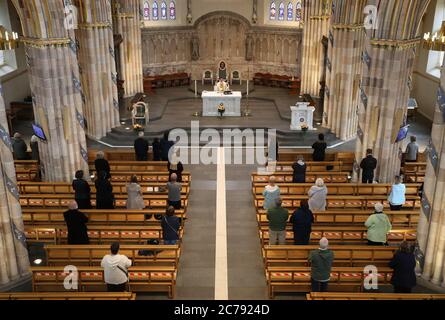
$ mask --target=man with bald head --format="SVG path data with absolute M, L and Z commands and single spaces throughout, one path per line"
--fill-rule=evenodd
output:
M 178 182 L 178 178 L 177 174 L 173 173 L 170 178 L 170 180 L 167 184 L 168 196 L 168 205 L 173 207 L 173 208 L 178 210 L 182 208 L 181 201 L 182 184 Z
M 64 218 L 67 225 L 68 233 L 68 245 L 84 245 L 89 244 L 89 239 L 87 230 L 87 226 L 88 220 L 87 216 L 78 210 L 77 202 L 73 201 L 69 203 L 69 210 L 64 213 Z

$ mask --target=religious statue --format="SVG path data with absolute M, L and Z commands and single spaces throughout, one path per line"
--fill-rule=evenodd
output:
M 247 61 L 251 61 L 253 58 L 253 39 L 251 35 L 249 34 L 246 39 L 246 59 Z
M 199 47 L 199 38 L 196 36 L 195 35 L 192 39 L 192 60 L 195 61 L 199 60 L 200 56 Z
M 217 92 L 222 93 L 230 90 L 228 83 L 221 78 L 217 84 L 215 86 L 215 92 Z
M 227 80 L 227 66 L 225 62 L 223 61 L 221 61 L 219 65 L 218 76 L 218 78 L 222 79 Z
M 258 2 L 257 0 L 253 0 L 253 10 L 252 19 L 252 23 L 255 24 L 257 23 L 258 16 L 257 11 L 258 6 Z

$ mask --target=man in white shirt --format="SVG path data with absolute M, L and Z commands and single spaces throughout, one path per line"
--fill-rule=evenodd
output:
M 101 267 L 104 268 L 104 278 L 106 285 L 107 283 L 108 292 L 124 292 L 126 289 L 126 285 L 128 281 L 128 269 L 132 264 L 131 260 L 124 255 L 118 255 L 120 247 L 119 243 L 113 243 L 111 246 L 111 254 L 104 257 L 101 263 Z

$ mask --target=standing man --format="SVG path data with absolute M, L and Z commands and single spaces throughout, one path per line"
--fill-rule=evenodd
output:
M 334 254 L 329 248 L 329 242 L 327 238 L 322 238 L 320 241 L 320 248 L 311 252 L 308 260 L 311 265 L 311 276 L 312 292 L 328 292 L 328 284 L 330 280 L 330 276 L 332 268 L 334 258 Z
M 169 140 L 169 132 L 165 132 L 163 137 L 160 142 L 161 160 L 162 161 L 169 161 L 169 153 L 170 149 L 174 146 L 174 142 Z
M 318 161 L 322 162 L 325 161 L 325 156 L 327 147 L 327 143 L 325 142 L 325 138 L 324 134 L 319 134 L 318 139 L 319 137 L 318 141 L 313 144 L 312 149 L 314 149 L 313 154 L 313 161 Z
M 373 153 L 372 149 L 368 149 L 366 158 L 364 158 L 361 162 L 360 167 L 362 170 L 362 183 L 367 184 L 372 184 L 374 180 L 374 171 L 377 167 L 377 159 L 373 157 L 372 153 Z
M 417 140 L 416 136 L 411 136 L 410 141 L 411 141 L 408 145 L 406 149 L 405 160 L 407 162 L 416 162 L 418 158 L 419 146 L 416 141 L 418 141 Z
M 21 134 L 17 132 L 17 133 L 14 134 L 12 141 L 12 146 L 15 159 L 16 160 L 29 160 L 28 156 L 27 151 L 28 148 L 25 141 L 23 139 Z
M 282 202 L 281 198 L 277 198 L 275 207 L 268 210 L 267 214 L 267 218 L 269 222 L 269 245 L 286 245 L 286 230 L 287 222 L 289 218 L 289 213 L 287 209 L 282 208 Z
M 124 255 L 119 254 L 120 247 L 119 243 L 113 243 L 111 246 L 111 254 L 104 256 L 100 266 L 104 269 L 104 278 L 106 285 L 107 283 L 108 292 L 124 292 L 126 289 L 126 285 L 129 279 L 128 276 L 128 268 L 131 267 L 132 263 L 130 259 Z
M 69 210 L 64 213 L 64 219 L 66 223 L 68 231 L 68 245 L 85 245 L 89 244 L 89 239 L 88 235 L 87 226 L 88 218 L 82 213 L 78 209 L 77 202 L 73 201 L 69 203 Z
M 145 135 L 143 131 L 138 132 L 138 137 L 135 141 L 134 144 L 134 148 L 136 156 L 136 160 L 139 161 L 148 161 L 148 157 L 149 145 L 148 141 L 144 138 L 144 134 Z

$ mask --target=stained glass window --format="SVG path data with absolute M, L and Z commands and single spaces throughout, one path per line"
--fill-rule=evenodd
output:
M 302 21 L 302 2 L 303 1 L 299 0 L 296 3 L 296 13 L 295 20 L 299 22 Z
M 171 20 L 175 20 L 176 18 L 176 8 L 175 3 L 176 2 L 172 1 L 171 0 L 169 10 L 170 14 L 169 15 Z
M 279 10 L 278 19 L 282 21 L 283 19 L 284 21 L 285 13 L 285 6 L 283 2 L 281 2 L 279 6 Z
M 152 12 L 153 10 L 152 19 L 154 20 L 158 20 L 159 18 L 158 4 L 156 0 L 153 4 Z
M 276 18 L 276 6 L 275 1 L 272 1 L 270 7 L 270 20 L 275 20 Z
M 143 8 L 143 16 L 144 20 L 150 20 L 150 6 L 149 1 L 144 1 Z
M 165 1 L 162 1 L 161 6 L 161 18 L 162 20 L 166 20 L 167 18 L 167 5 Z
M 287 20 L 289 21 L 293 21 L 293 5 L 290 1 L 287 8 Z

